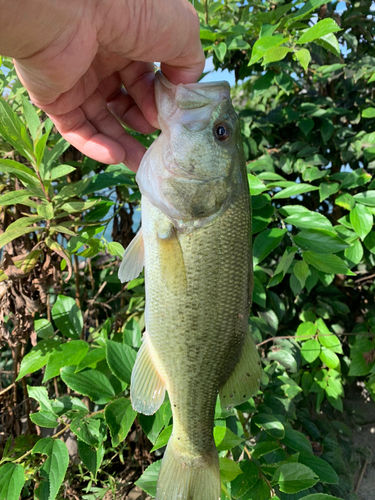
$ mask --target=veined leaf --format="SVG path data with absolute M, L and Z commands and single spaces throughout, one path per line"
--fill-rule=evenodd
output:
M 306 229 L 303 230 L 293 237 L 294 242 L 304 250 L 311 250 L 318 253 L 325 254 L 332 254 L 344 250 L 350 246 L 344 241 L 332 232 L 325 229 Z
M 63 295 L 59 295 L 52 309 L 52 317 L 56 325 L 64 336 L 76 339 L 80 336 L 83 326 L 83 318 L 81 310 L 78 307 L 74 299 Z
M 310 468 L 303 464 L 297 463 L 287 463 L 280 466 L 276 471 L 271 482 L 274 484 L 278 484 L 281 491 L 290 494 L 297 493 L 313 486 L 317 483 L 319 479 L 316 475 Z
M 21 120 L 4 99 L 0 99 L 0 134 L 18 151 L 26 158 L 32 161 L 33 159 L 33 146 L 30 137 L 29 137 L 25 126 Z
M 131 372 L 134 365 L 137 353 L 130 346 L 109 340 L 106 340 L 106 351 L 107 359 L 109 367 L 114 375 L 120 380 L 130 385 Z
M 19 500 L 20 495 L 25 481 L 24 469 L 23 469 L 22 465 L 17 465 L 13 463 L 8 463 L 0 467 L 0 500 Z
M 299 44 L 308 43 L 324 36 L 341 30 L 341 29 L 337 24 L 332 18 L 325 18 L 310 28 L 301 36 L 297 42 Z
M 57 339 L 48 339 L 40 341 L 36 346 L 32 347 L 29 353 L 25 355 L 21 362 L 20 370 L 18 376 L 16 380 L 19 380 L 23 377 L 29 373 L 32 373 L 38 370 L 47 364 L 49 357 L 55 348 L 60 345 L 61 342 Z
M 2 234 L 0 236 L 0 248 L 4 246 L 15 239 L 32 232 L 36 232 L 41 230 L 44 229 L 43 227 L 35 226 L 31 227 L 30 227 L 14 229 L 10 231 L 6 231 Z
M 281 199 L 288 198 L 292 196 L 295 196 L 309 192 L 314 191 L 319 189 L 318 187 L 307 184 L 301 183 L 297 183 L 293 186 L 291 186 L 284 189 L 279 192 L 276 193 L 273 197 L 273 199 Z
M 37 176 L 33 170 L 26 166 L 16 161 L 12 160 L 4 159 L 0 159 L 0 167 L 1 171 L 5 173 L 9 173 L 15 175 L 26 187 L 29 185 L 34 186 L 40 188 L 40 182 Z
M 249 66 L 255 63 L 259 60 L 264 56 L 268 49 L 281 45 L 283 42 L 287 41 L 281 34 L 276 36 L 265 36 L 257 40 L 254 45 L 252 51 L 251 60 L 250 58 Z
M 39 453 L 47 455 L 47 459 L 39 469 L 41 478 L 41 481 L 36 491 L 38 498 L 45 500 L 54 500 L 56 497 L 65 475 L 69 462 L 69 454 L 65 443 L 61 440 L 48 437 L 38 441 L 32 450 L 33 454 Z
M 119 445 L 126 437 L 138 413 L 132 408 L 130 399 L 120 398 L 107 405 L 105 409 L 105 418 L 110 431 L 113 446 L 115 447 Z
M 115 395 L 115 390 L 106 376 L 102 373 L 96 370 L 91 369 L 87 369 L 78 373 L 75 373 L 75 367 L 64 367 L 61 371 L 61 378 L 71 389 L 89 397 L 97 404 L 107 404 Z
M 60 374 L 60 369 L 66 366 L 78 365 L 87 353 L 89 347 L 88 343 L 82 340 L 72 340 L 72 341 L 62 344 L 56 349 L 52 353 L 48 360 L 43 380 L 43 383 Z

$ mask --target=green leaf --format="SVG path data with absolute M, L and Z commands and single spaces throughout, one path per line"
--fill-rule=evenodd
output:
M 279 61 L 285 58 L 285 56 L 293 49 L 291 49 L 287 47 L 273 47 L 269 49 L 266 52 L 263 57 L 263 61 L 262 65 L 265 65 L 270 63 Z
M 298 462 L 303 464 L 309 467 L 319 477 L 319 481 L 325 484 L 339 484 L 339 478 L 337 474 L 330 464 L 325 460 L 314 455 L 307 454 L 303 453 L 299 453 Z M 303 499 L 308 498 L 307 496 Z
M 57 428 L 60 423 L 59 421 L 58 423 L 57 417 L 54 413 L 43 411 L 39 411 L 39 412 L 31 414 L 30 413 L 30 418 L 32 422 L 41 427 L 50 428 Z
M 287 231 L 286 229 L 271 228 L 273 229 L 268 229 L 262 232 L 255 238 L 253 246 L 253 257 L 254 267 L 264 260 L 267 256 L 273 250 L 279 245 Z
M 293 268 L 293 272 L 300 284 L 302 289 L 304 288 L 306 280 L 310 273 L 309 267 L 307 263 L 305 261 L 301 260 L 296 262 Z
M 45 168 L 50 166 L 56 159 L 64 153 L 64 151 L 71 145 L 62 137 L 60 137 L 60 138 L 55 145 L 50 151 L 46 151 L 45 153 L 44 160 L 44 164 Z
M 338 274 L 355 275 L 349 269 L 344 261 L 335 255 L 331 255 L 327 254 L 323 255 L 311 251 L 303 252 L 303 258 L 306 262 L 314 267 L 318 270 L 330 274 Z
M 0 467 L 0 500 L 19 500 L 20 495 L 22 489 L 25 482 L 24 470 L 22 465 L 17 465 L 12 463 L 8 463 Z
M 325 18 L 310 28 L 301 36 L 297 42 L 298 44 L 307 43 L 317 39 L 334 32 L 340 31 L 340 28 L 335 21 L 331 18 Z
M 362 259 L 364 254 L 363 247 L 359 239 L 355 240 L 351 247 L 345 250 L 345 251 L 344 255 L 348 262 L 350 267 L 357 265 L 361 262 Z
M 97 348 L 93 349 L 85 355 L 85 356 L 78 365 L 75 371 L 77 373 L 82 370 L 89 367 L 92 368 L 96 368 L 97 364 L 101 361 L 105 359 L 106 359 L 105 347 L 100 347 L 102 348 Z
M 337 57 L 339 58 L 341 57 L 340 48 L 337 38 L 333 33 L 330 33 L 318 39 L 314 39 L 314 43 L 324 48 L 332 53 Z
M 303 68 L 306 73 L 310 62 L 311 58 L 311 56 L 309 50 L 305 49 L 302 49 L 296 52 L 296 57 L 300 63 Z
M 130 346 L 109 340 L 106 340 L 106 354 L 108 365 L 113 374 L 120 380 L 130 385 L 131 374 L 135 361 L 137 354 L 137 352 L 132 348 Z
M 105 451 L 105 446 L 99 446 L 98 449 L 94 450 L 89 445 L 82 441 L 78 439 L 77 441 L 77 445 L 79 456 L 85 466 L 94 477 L 95 477 L 99 469 L 103 459 Z
M 281 259 L 280 260 L 273 276 L 269 282 L 268 287 L 269 288 L 276 285 L 280 283 L 288 271 L 290 266 L 293 262 L 294 256 L 297 250 L 297 247 L 287 247 Z
M 21 120 L 4 99 L 0 99 L 0 133 L 6 141 L 13 145 L 14 148 L 26 158 L 31 161 L 33 160 L 33 146 L 25 126 Z
M 312 118 L 306 117 L 304 118 L 302 118 L 297 124 L 300 129 L 304 134 L 306 137 L 312 129 L 313 131 L 314 125 L 314 121 Z M 308 180 L 310 179 L 305 179 L 304 177 L 304 180 Z
M 56 325 L 59 329 L 62 335 L 75 339 L 79 338 L 83 328 L 83 318 L 81 310 L 78 307 L 74 299 L 63 295 L 59 295 L 52 309 L 52 317 Z
M 305 18 L 313 11 L 315 10 L 326 2 L 323 0 L 308 0 L 304 5 L 293 14 L 292 13 L 291 19 L 292 20 L 288 21 L 287 25 L 294 23 L 298 20 Z
M 238 476 L 243 473 L 240 467 L 237 463 L 232 460 L 228 458 L 221 457 L 219 458 L 220 476 L 222 483 L 227 483 L 232 481 Z
M 50 356 L 55 348 L 60 345 L 61 342 L 57 339 L 47 339 L 41 341 L 35 346 L 31 349 L 29 353 L 25 355 L 21 362 L 20 370 L 18 376 L 16 380 L 19 380 L 29 373 L 33 373 L 41 368 L 46 365 Z
M 20 228 L 9 231 L 5 231 L 4 233 L 0 235 L 0 248 L 4 246 L 15 239 L 32 232 L 36 232 L 45 228 L 34 226 L 32 227 Z
M 249 66 L 255 63 L 262 58 L 269 49 L 280 45 L 286 40 L 281 34 L 276 36 L 265 36 L 261 38 L 256 41 L 253 47 L 250 61 Z
M 243 442 L 244 440 L 235 434 L 229 429 L 227 427 L 219 426 L 215 426 L 213 432 L 216 447 L 217 447 L 218 451 L 222 451 L 229 450 L 233 448 Z
M 220 62 L 223 62 L 227 51 L 227 45 L 224 43 L 226 42 L 220 42 L 218 45 L 214 45 L 214 51 L 216 56 Z
M 74 419 L 71 423 L 70 429 L 78 438 L 80 440 L 86 443 L 87 445 L 95 447 L 100 446 L 106 438 L 107 434 L 107 427 L 103 415 L 98 414 L 92 417 L 80 416 Z
M 317 253 L 326 254 L 335 253 L 344 250 L 350 246 L 347 243 L 330 231 L 325 229 L 307 229 L 302 231 L 293 237 L 294 242 L 304 250 L 311 250 Z
M 42 217 L 47 220 L 50 220 L 54 218 L 54 210 L 53 205 L 52 203 L 48 203 L 46 204 L 42 204 L 38 205 L 37 212 L 40 217 Z
M 302 341 L 307 340 L 315 335 L 317 330 L 317 326 L 313 323 L 308 321 L 307 322 L 300 324 L 296 332 L 296 340 L 298 341 Z
M 123 257 L 125 250 L 124 248 L 120 243 L 116 242 L 111 242 L 107 244 L 107 249 L 110 255 L 117 256 L 121 258 Z
M 289 427 L 285 428 L 285 436 L 282 442 L 288 447 L 297 452 L 305 452 L 312 455 L 313 454 L 312 450 L 312 446 L 309 440 L 305 436 L 304 434 Z
M 23 95 L 21 95 L 22 104 L 23 108 L 23 113 L 32 138 L 34 141 L 37 136 L 37 132 L 40 126 L 40 122 L 39 117 L 33 104 Z
M 76 170 L 76 168 L 69 165 L 64 164 L 53 167 L 49 173 L 49 178 L 53 181 L 59 178 L 64 177 L 70 173 Z
M 51 324 L 48 320 L 49 319 L 36 319 L 34 322 L 34 329 L 39 338 L 45 339 L 49 337 L 52 337 L 54 334 L 53 328 Z
M 162 431 L 159 435 L 155 444 L 151 450 L 150 452 L 152 452 L 165 446 L 166 446 L 172 433 L 173 427 L 173 425 L 170 425 L 162 430 Z
M 330 231 L 334 231 L 332 225 L 328 219 L 323 215 L 319 213 L 315 212 L 307 211 L 302 212 L 298 213 L 288 216 L 284 221 L 285 223 L 293 225 L 301 229 L 324 229 Z
M 354 195 L 354 197 L 355 201 L 364 205 L 375 207 L 375 190 L 369 190 L 364 192 Z
M 25 187 L 33 186 L 40 189 L 40 182 L 35 172 L 30 168 L 23 164 L 13 160 L 0 159 L 0 168 L 2 172 L 14 175 L 20 180 Z M 33 196 L 30 192 L 28 196 Z M 14 191 L 14 193 L 18 193 L 19 191 Z M 21 193 L 25 191 L 20 191 Z
M 123 342 L 128 345 L 135 348 L 139 348 L 141 345 L 141 330 L 139 325 L 137 321 L 132 317 L 125 325 L 123 329 Z
M 36 160 L 36 164 L 41 173 L 41 177 L 44 178 L 44 176 L 41 168 L 39 169 L 41 162 L 42 162 L 46 146 L 47 141 L 49 136 L 49 132 L 47 132 L 38 140 L 37 141 L 34 147 L 35 156 Z
M 332 351 L 323 346 L 322 347 L 319 356 L 321 360 L 328 368 L 337 369 L 340 365 L 340 360 L 336 354 Z
M 252 451 L 252 458 L 257 459 L 279 448 L 280 448 L 280 444 L 276 442 L 272 441 L 266 441 L 262 442 L 258 442 L 254 447 Z
M 62 344 L 52 353 L 48 360 L 43 380 L 43 383 L 60 374 L 60 369 L 65 366 L 78 365 L 85 356 L 89 348 L 89 346 L 87 342 L 80 340 L 72 340 L 72 341 Z
M 4 206 L 13 205 L 21 203 L 26 200 L 33 194 L 25 190 L 20 190 L 18 191 L 12 191 L 0 196 L 0 206 Z M 13 225 L 14 224 L 10 224 L 9 227 Z
M 95 199 L 90 201 L 68 202 L 64 203 L 63 205 L 59 207 L 62 210 L 68 213 L 83 212 L 83 211 L 88 209 L 99 203 L 99 199 Z
M 351 349 L 350 357 L 351 361 L 349 373 L 349 376 L 364 376 L 369 374 L 374 364 L 373 362 L 369 363 L 364 359 L 363 353 L 367 353 L 373 351 L 375 348 L 374 342 L 367 339 L 362 339 L 357 341 Z
M 255 175 L 249 174 L 247 176 L 250 189 L 250 193 L 253 197 L 261 193 L 266 190 L 267 190 L 267 186 L 257 177 Z
M 28 396 L 38 401 L 41 410 L 44 411 L 49 412 L 53 414 L 54 413 L 51 402 L 49 399 L 47 390 L 46 388 L 41 386 L 37 387 L 35 387 L 27 386 Z
M 148 493 L 153 499 L 156 495 L 156 491 L 157 481 L 162 461 L 158 460 L 150 465 L 144 472 L 140 478 L 134 483 L 139 487 Z
M 373 223 L 373 215 L 366 206 L 362 205 L 356 205 L 350 213 L 350 221 L 352 225 L 354 230 L 359 236 L 363 240 L 367 235 L 371 231 Z
M 61 440 L 48 437 L 42 439 L 37 442 L 32 450 L 32 454 L 40 453 L 46 455 L 48 457 L 39 470 L 41 481 L 36 491 L 37 498 L 41 500 L 54 500 L 56 497 L 63 480 L 69 463 L 69 454 L 65 443 Z
M 301 348 L 301 354 L 305 360 L 309 363 L 313 362 L 319 357 L 321 349 L 319 342 L 315 339 L 311 339 L 305 342 L 304 342 Z
M 244 496 L 249 490 L 251 488 L 255 486 L 258 481 L 259 477 L 259 470 L 257 465 L 252 461 L 244 460 L 238 463 L 243 473 L 239 475 L 232 481 L 231 486 L 231 493 L 233 497 L 237 499 L 241 497 L 248 498 L 262 498 L 261 496 L 257 495 L 253 497 L 249 496 Z M 258 443 L 261 444 L 268 444 L 266 443 Z M 254 453 L 254 447 L 253 450 Z
M 318 339 L 322 346 L 326 347 L 326 348 L 331 350 L 336 353 L 343 354 L 343 353 L 340 341 L 335 334 L 332 333 L 327 327 L 322 319 L 318 318 L 316 321 L 316 326 L 319 332 Z
M 273 484 L 278 484 L 281 491 L 285 493 L 292 494 L 309 488 L 315 485 L 319 479 L 316 475 L 310 468 L 303 464 L 297 463 L 287 463 L 280 466 L 275 473 L 272 480 Z
M 285 430 L 283 425 L 277 417 L 264 413 L 259 413 L 252 418 L 252 423 L 263 429 L 271 436 L 276 439 L 283 439 L 285 435 Z
M 340 187 L 339 183 L 334 182 L 332 183 L 321 183 L 319 187 L 320 198 L 320 202 L 324 201 L 327 198 L 338 191 Z
M 292 196 L 296 196 L 302 194 L 313 191 L 317 190 L 320 188 L 310 185 L 311 184 L 297 183 L 293 186 L 288 187 L 284 189 L 283 189 L 275 194 L 272 199 L 281 199 L 288 198 Z
M 118 446 L 126 437 L 137 415 L 137 413 L 132 407 L 129 399 L 120 398 L 107 405 L 105 409 L 105 418 L 110 431 L 113 447 Z
M 107 377 L 102 373 L 96 370 L 88 369 L 75 374 L 74 367 L 64 367 L 61 371 L 61 378 L 71 389 L 89 397 L 93 401 L 98 404 L 105 404 L 111 401 L 111 400 L 115 395 L 115 391 Z
M 363 110 L 361 116 L 364 118 L 375 118 L 375 109 L 374 107 L 370 107 Z

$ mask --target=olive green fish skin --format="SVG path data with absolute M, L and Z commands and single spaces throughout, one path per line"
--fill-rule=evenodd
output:
M 228 378 L 238 360 L 247 330 L 247 319 L 249 312 L 251 280 L 250 235 L 250 209 L 247 182 L 243 172 L 242 193 L 237 193 L 230 205 L 214 223 L 186 234 L 176 233 L 180 242 L 186 276 L 186 287 L 180 276 L 174 277 L 174 269 L 164 265 L 157 230 L 169 221 L 162 212 L 144 198 L 142 208 L 143 230 L 145 247 L 147 330 L 153 349 L 157 355 L 157 367 L 161 377 L 165 380 L 173 412 L 173 435 L 177 438 L 184 461 L 186 453 L 193 459 L 212 452 L 213 442 L 212 432 L 216 400 L 219 389 Z M 244 163 L 238 167 L 244 169 Z

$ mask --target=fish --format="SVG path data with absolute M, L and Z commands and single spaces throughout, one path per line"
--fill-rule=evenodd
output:
M 229 83 L 215 82 L 173 85 L 160 71 L 155 75 L 155 96 L 161 133 L 147 151 L 141 162 L 136 178 L 142 195 L 141 202 L 142 227 L 125 251 L 118 278 L 123 282 L 135 279 L 144 267 L 146 300 L 145 311 L 145 331 L 132 373 L 130 391 L 131 402 L 134 410 L 147 415 L 153 415 L 163 402 L 167 390 L 173 414 L 173 429 L 164 454 L 157 482 L 156 500 L 218 500 L 220 496 L 220 478 L 218 454 L 213 437 L 214 415 L 218 394 L 222 404 L 227 407 L 239 405 L 257 393 L 261 375 L 261 362 L 248 325 L 253 285 L 250 197 L 239 120 L 231 101 Z

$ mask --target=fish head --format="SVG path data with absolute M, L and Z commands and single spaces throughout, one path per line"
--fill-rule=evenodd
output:
M 244 183 L 243 177 L 245 164 L 238 116 L 233 108 L 230 97 L 230 85 L 226 82 L 202 83 L 173 86 L 159 71 L 156 75 L 155 92 L 159 123 L 162 133 L 145 156 L 137 175 L 137 180 L 143 193 L 169 217 L 176 220 L 189 221 L 208 218 L 216 214 L 226 206 L 235 193 Z

